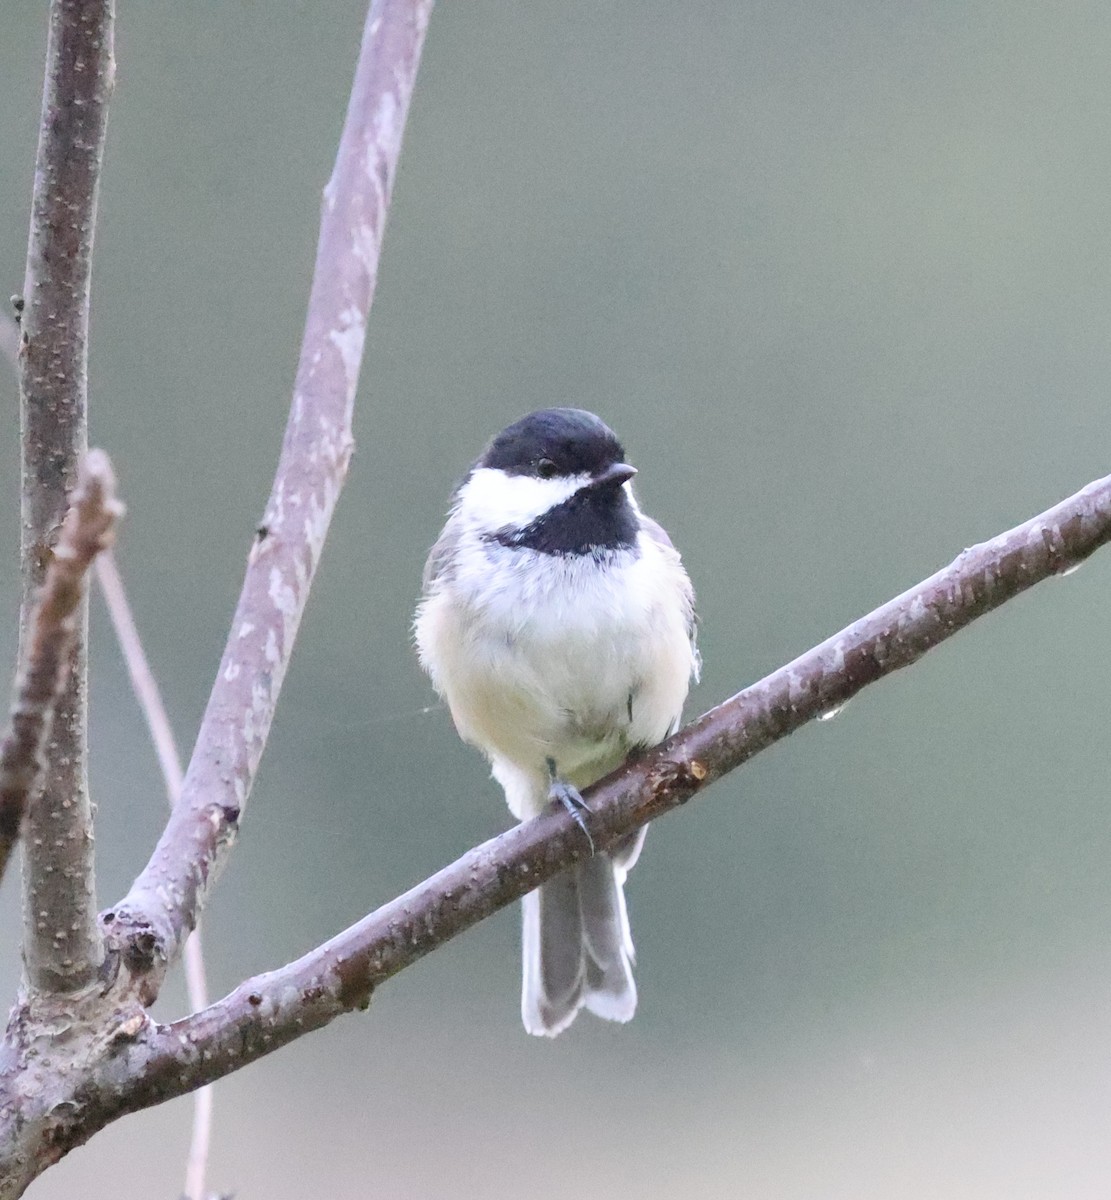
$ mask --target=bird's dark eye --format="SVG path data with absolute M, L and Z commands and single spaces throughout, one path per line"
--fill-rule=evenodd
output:
M 537 473 L 540 478 L 547 479 L 551 478 L 555 475 L 557 468 L 555 462 L 548 458 L 542 458 L 537 461 L 536 469 Z

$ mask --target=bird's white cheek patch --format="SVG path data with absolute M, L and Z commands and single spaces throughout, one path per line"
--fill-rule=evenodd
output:
M 587 475 L 549 479 L 542 479 L 531 476 L 506 474 L 502 471 L 489 468 L 480 468 L 474 472 L 461 489 L 457 503 L 457 512 L 473 527 L 489 532 L 509 526 L 519 528 L 527 525 L 554 506 L 566 500 L 590 480 Z

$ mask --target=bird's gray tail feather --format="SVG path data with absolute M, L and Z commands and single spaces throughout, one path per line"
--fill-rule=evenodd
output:
M 636 855 L 619 855 L 617 864 L 608 854 L 597 854 L 523 898 L 523 970 L 522 1017 L 528 1033 L 552 1037 L 566 1028 L 583 1005 L 601 1018 L 625 1023 L 635 1014 L 637 995 L 632 970 L 634 955 L 623 891 L 626 869 L 623 860 Z

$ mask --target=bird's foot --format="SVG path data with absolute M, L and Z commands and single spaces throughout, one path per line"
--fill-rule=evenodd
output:
M 547 763 L 549 775 L 549 800 L 562 806 L 582 831 L 587 840 L 591 856 L 595 853 L 594 842 L 588 828 L 583 814 L 591 811 L 578 790 L 572 785 L 559 777 L 555 760 L 548 758 Z

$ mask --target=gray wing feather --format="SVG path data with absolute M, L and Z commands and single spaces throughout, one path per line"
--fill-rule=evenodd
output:
M 646 534 L 659 544 L 675 552 L 675 546 L 666 531 L 657 521 L 641 513 L 641 526 Z
M 422 590 L 426 595 L 437 581 L 450 578 L 451 566 L 459 538 L 459 533 L 453 522 L 449 520 L 437 541 L 431 549 L 425 564 L 422 579 Z
M 701 669 L 701 657 L 697 645 L 698 616 L 696 611 L 694 590 L 687 577 L 688 620 L 687 629 L 692 651 L 692 678 L 698 683 Z M 678 558 L 679 554 L 665 529 L 651 517 L 641 514 L 641 526 L 646 535 L 660 546 L 674 554 Z M 672 732 L 677 728 L 681 715 L 677 715 Z

